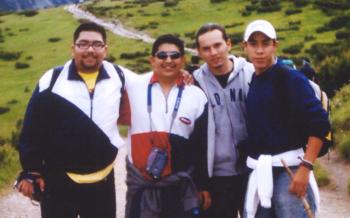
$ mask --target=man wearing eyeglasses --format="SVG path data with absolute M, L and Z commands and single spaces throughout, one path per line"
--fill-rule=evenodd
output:
M 56 218 L 67 217 L 102 217 L 107 218 L 116 216 L 116 204 L 113 165 L 119 148 L 123 143 L 117 128 L 117 120 L 121 117 L 120 108 L 121 97 L 125 95 L 124 80 L 124 73 L 131 74 L 127 70 L 103 60 L 107 55 L 106 33 L 103 28 L 93 23 L 83 23 L 75 30 L 72 48 L 72 58 L 62 67 L 52 69 L 46 72 L 41 78 L 28 105 L 19 146 L 20 158 L 23 170 L 18 180 L 17 189 L 25 195 L 36 200 L 41 200 L 41 209 L 42 217 Z
M 207 191 L 207 174 L 206 153 L 207 115 L 207 99 L 204 93 L 198 88 L 194 86 L 184 86 L 181 70 L 185 62 L 183 41 L 172 35 L 162 35 L 155 40 L 152 49 L 152 56 L 150 60 L 153 72 L 142 75 L 127 86 L 129 96 L 131 112 L 131 125 L 129 131 L 129 138 L 127 168 L 127 193 L 126 218 L 176 218 L 199 217 L 202 209 L 207 209 L 210 204 L 210 197 Z
M 209 191 L 212 197 L 212 205 L 206 214 L 207 218 L 231 218 L 238 217 L 238 211 L 243 218 L 243 212 L 244 198 L 248 177 L 248 171 L 244 164 L 239 163 L 239 155 L 238 146 L 239 142 L 247 137 L 246 122 L 246 111 L 245 100 L 248 92 L 250 79 L 254 71 L 254 67 L 243 58 L 238 57 L 229 54 L 231 47 L 231 43 L 223 27 L 217 24 L 209 23 L 200 27 L 196 34 L 196 44 L 198 53 L 201 59 L 205 62 L 193 75 L 198 84 L 207 95 L 209 100 L 208 116 L 208 165 L 210 178 L 209 187 Z

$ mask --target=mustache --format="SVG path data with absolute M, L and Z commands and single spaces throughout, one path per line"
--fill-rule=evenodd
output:
M 81 56 L 85 58 L 86 57 L 91 57 L 96 58 L 97 57 L 95 53 L 93 52 L 89 52 L 86 54 Z

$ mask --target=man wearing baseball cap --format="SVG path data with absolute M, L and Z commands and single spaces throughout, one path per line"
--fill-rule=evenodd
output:
M 248 217 L 307 217 L 302 201 L 298 198 L 305 197 L 309 203 L 313 214 L 316 210 L 316 204 L 319 200 L 317 185 L 312 171 L 314 163 L 322 146 L 325 137 L 330 127 L 326 112 L 322 107 L 307 79 L 301 73 L 278 62 L 276 56 L 276 52 L 278 44 L 276 32 L 272 24 L 265 20 L 257 20 L 250 23 L 245 30 L 244 39 L 244 49 L 249 59 L 255 67 L 255 72 L 252 79 L 247 99 L 247 116 L 248 140 L 244 148 L 247 155 L 247 166 L 252 169 L 248 185 L 245 208 Z M 283 159 L 295 175 L 290 179 L 280 160 Z

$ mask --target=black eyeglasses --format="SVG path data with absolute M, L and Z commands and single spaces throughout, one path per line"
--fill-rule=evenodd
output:
M 103 42 L 99 41 L 91 41 L 93 42 L 87 41 L 80 41 L 74 44 L 80 49 L 85 50 L 87 50 L 90 46 L 95 50 L 100 50 L 104 48 L 105 46 L 105 44 Z
M 163 60 L 167 59 L 169 57 L 173 60 L 180 58 L 182 56 L 181 53 L 176 51 L 168 52 L 161 51 L 161 52 L 156 53 L 155 56 L 160 59 Z

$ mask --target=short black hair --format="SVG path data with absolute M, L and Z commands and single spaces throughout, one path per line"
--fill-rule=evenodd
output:
M 79 25 L 76 29 L 73 36 L 73 42 L 77 42 L 75 41 L 79 38 L 79 34 L 84 31 L 90 31 L 97 32 L 101 34 L 104 42 L 106 42 L 106 32 L 104 28 L 97 24 L 93 22 L 87 22 Z
M 179 50 L 181 55 L 184 55 L 184 42 L 179 38 L 178 37 L 171 34 L 166 34 L 158 37 L 153 44 L 152 49 L 152 56 L 155 56 L 159 48 L 162 44 L 166 44 L 166 43 L 170 44 L 174 44 Z
M 196 32 L 195 39 L 196 43 L 196 47 L 199 48 L 199 37 L 204 34 L 211 31 L 215 30 L 219 30 L 222 34 L 224 40 L 226 41 L 228 40 L 228 36 L 227 35 L 224 27 L 218 24 L 214 23 L 207 23 L 200 27 L 198 31 Z

